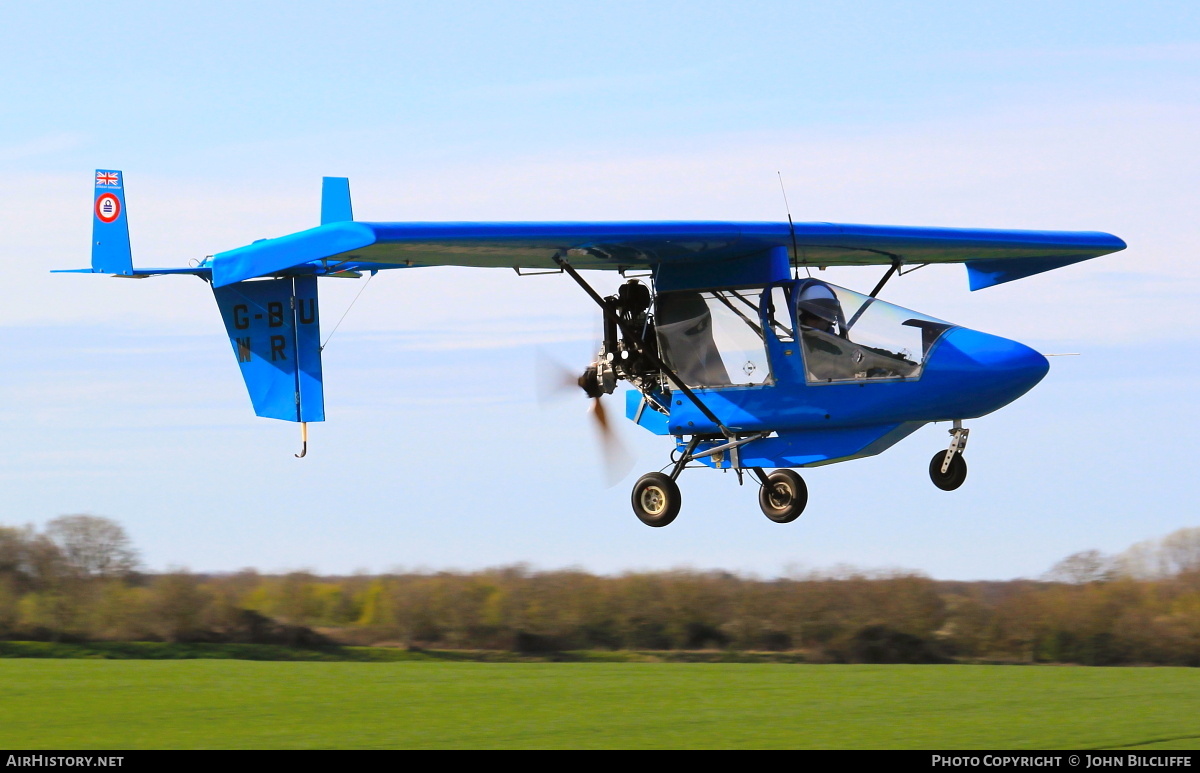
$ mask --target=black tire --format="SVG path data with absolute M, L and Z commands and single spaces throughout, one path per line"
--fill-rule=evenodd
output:
M 759 489 L 759 503 L 763 513 L 772 521 L 778 523 L 790 523 L 800 516 L 807 504 L 808 498 L 807 487 L 802 477 L 790 469 L 781 469 L 769 474 L 765 485 Z
M 681 503 L 680 491 L 676 483 L 668 475 L 658 472 L 653 472 L 642 476 L 634 486 L 631 499 L 633 509 L 638 518 L 645 524 L 652 527 L 663 527 L 673 522 L 678 514 Z
M 951 491 L 961 487 L 967 476 L 967 464 L 961 454 L 955 454 L 945 475 L 941 471 L 946 451 L 939 451 L 931 460 L 929 467 L 929 475 L 935 486 L 944 491 Z

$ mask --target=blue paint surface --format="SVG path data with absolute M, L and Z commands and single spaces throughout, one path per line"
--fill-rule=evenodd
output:
M 787 247 L 777 246 L 743 258 L 719 261 L 690 261 L 666 262 L 657 264 L 654 275 L 654 285 L 659 292 L 720 287 L 739 287 L 768 284 L 788 279 L 791 271 Z
M 316 278 L 310 276 L 246 282 L 223 288 L 214 288 L 214 293 L 255 412 L 257 416 L 292 421 L 316 422 L 324 420 L 323 393 Z
M 970 290 L 974 291 L 1023 278 L 1087 260 L 1087 257 L 1048 257 L 1044 258 L 1026 258 L 1019 260 L 978 260 L 966 262 Z
M 321 225 L 338 222 L 353 221 L 353 215 L 348 178 L 338 177 L 324 177 L 322 183 L 321 216 Z
M 92 257 L 92 272 L 130 276 L 133 272 L 127 213 L 125 201 L 123 173 L 118 170 L 96 170 L 93 208 Z
M 216 254 L 211 262 L 216 286 L 282 272 L 321 273 L 333 262 L 341 269 L 447 265 L 475 267 L 556 268 L 553 257 L 561 253 L 578 269 L 657 268 L 669 285 L 679 264 L 704 263 L 709 271 L 721 271 L 720 262 L 786 254 L 793 244 L 788 223 L 705 221 L 629 222 L 508 222 L 455 222 L 433 223 L 338 222 Z M 931 262 L 1002 261 L 1018 273 L 1025 264 L 1031 273 L 1048 270 L 1048 259 L 1074 262 L 1124 249 L 1126 243 L 1108 233 L 937 228 L 809 223 L 796 223 L 796 265 L 886 265 L 898 260 L 909 265 Z M 738 280 L 739 270 L 729 269 Z

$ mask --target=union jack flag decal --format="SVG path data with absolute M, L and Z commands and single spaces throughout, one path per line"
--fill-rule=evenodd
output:
M 105 172 L 97 171 L 96 176 L 96 187 L 120 187 L 119 172 Z

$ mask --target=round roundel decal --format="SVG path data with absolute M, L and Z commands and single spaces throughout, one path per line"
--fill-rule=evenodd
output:
M 113 193 L 104 193 L 96 199 L 95 206 L 95 212 L 97 217 L 104 223 L 112 223 L 120 216 L 121 210 L 120 200 Z

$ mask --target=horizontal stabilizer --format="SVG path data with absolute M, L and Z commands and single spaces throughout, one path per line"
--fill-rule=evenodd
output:
M 256 414 L 263 417 L 299 422 L 324 421 L 324 410 L 317 289 L 317 278 L 313 275 L 243 282 L 213 290 Z
M 90 268 L 52 270 L 51 273 L 103 273 L 122 278 L 132 278 L 136 279 L 168 274 L 196 275 L 206 279 L 212 274 L 211 268 L 203 263 L 190 267 L 148 268 L 133 269 L 124 187 L 124 176 L 120 170 L 95 170 L 95 191 L 93 207 L 93 231 Z

